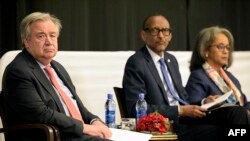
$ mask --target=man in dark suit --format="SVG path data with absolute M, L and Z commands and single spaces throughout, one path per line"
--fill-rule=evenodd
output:
M 183 130 L 186 126 L 179 123 L 188 123 L 191 119 L 193 124 L 194 122 L 210 124 L 217 115 L 211 114 L 207 114 L 206 110 L 197 105 L 193 105 L 186 103 L 188 96 L 182 84 L 181 76 L 179 70 L 178 63 L 175 57 L 165 51 L 172 37 L 172 31 L 169 22 L 163 15 L 155 14 L 147 17 L 144 21 L 140 36 L 146 45 L 144 46 L 128 59 L 125 68 L 123 80 L 123 86 L 125 94 L 125 98 L 127 103 L 127 110 L 130 117 L 135 117 L 135 106 L 138 99 L 138 93 L 145 93 L 145 99 L 148 104 L 148 108 L 147 112 L 150 113 L 156 111 L 174 121 L 174 127 L 178 135 L 178 140 L 213 140 L 219 132 L 215 126 L 199 126 L 200 132 Z M 174 90 L 171 92 L 164 75 L 163 76 L 160 59 L 164 59 L 165 69 L 168 70 L 168 78 L 170 75 L 170 82 Z M 245 116 L 234 121 L 246 122 L 247 118 Z M 232 114 L 232 117 L 236 117 L 239 115 Z M 177 96 L 173 96 L 174 92 Z M 243 112 L 241 109 L 239 113 Z
M 59 63 L 53 60 L 53 58 L 56 54 L 58 50 L 58 39 L 61 26 L 60 20 L 48 13 L 34 12 L 25 17 L 22 21 L 20 26 L 21 32 L 21 38 L 24 45 L 23 51 L 17 55 L 15 59 L 8 65 L 5 71 L 3 80 L 4 108 L 7 114 L 7 121 L 8 125 L 15 125 L 25 123 L 41 123 L 53 125 L 58 128 L 61 136 L 61 140 L 64 141 L 107 140 L 111 137 L 111 132 L 107 126 L 95 115 L 86 109 L 80 99 L 77 95 L 73 84 L 69 75 L 63 66 Z M 78 114 L 80 111 L 80 119 L 74 118 L 72 113 L 59 91 L 52 83 L 48 74 L 44 69 L 47 66 L 51 67 L 54 74 L 60 86 L 66 94 L 77 110 Z M 13 140 L 24 141 L 44 140 L 32 132 L 29 136 L 22 135 L 13 136 Z M 32 138 L 37 136 L 38 138 Z

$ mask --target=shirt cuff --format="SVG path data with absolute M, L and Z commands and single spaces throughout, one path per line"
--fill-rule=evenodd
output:
M 102 120 L 98 118 L 95 118 L 91 120 L 90 124 L 93 124 L 95 121 L 99 121 L 103 123 L 104 124 L 105 124 Z
M 206 98 L 202 99 L 201 104 L 202 105 L 206 104 L 204 103 L 205 99 Z

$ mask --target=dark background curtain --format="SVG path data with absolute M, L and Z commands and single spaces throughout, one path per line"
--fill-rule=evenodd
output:
M 59 50 L 84 51 L 109 51 L 136 50 L 143 45 L 139 35 L 143 19 L 151 13 L 160 13 L 167 16 L 173 30 L 173 38 L 168 50 L 183 51 L 191 50 L 194 45 L 195 40 L 198 33 L 202 28 L 213 25 L 218 25 L 228 28 L 233 34 L 235 38 L 236 51 L 250 50 L 250 0 L 2 0 L 0 3 L 0 56 L 2 56 L 5 52 L 23 48 L 20 41 L 19 24 L 23 17 L 32 12 L 39 11 L 48 12 L 57 16 L 62 22 L 63 28 L 59 40 Z

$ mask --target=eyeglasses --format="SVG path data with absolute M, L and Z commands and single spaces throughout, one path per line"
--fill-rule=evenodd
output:
M 231 51 L 231 47 L 229 45 L 225 45 L 221 43 L 220 44 L 212 45 L 210 46 L 214 46 L 218 48 L 217 49 L 220 51 L 224 51 L 225 49 L 230 52 Z
M 153 36 L 157 36 L 161 31 L 164 36 L 169 36 L 172 32 L 173 31 L 169 28 L 161 28 L 163 29 L 155 28 L 145 28 L 144 31 L 146 31 L 152 35 Z

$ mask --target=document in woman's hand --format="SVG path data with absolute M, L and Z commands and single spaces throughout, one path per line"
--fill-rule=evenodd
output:
M 233 92 L 231 89 L 230 91 L 224 94 L 216 99 L 215 100 L 215 101 L 205 104 L 204 103 L 201 107 L 208 110 L 213 110 L 215 108 L 229 106 L 233 106 L 236 104 L 226 104 L 226 100 L 229 99 L 227 98 L 233 94 Z M 225 104 L 225 106 L 222 105 Z

